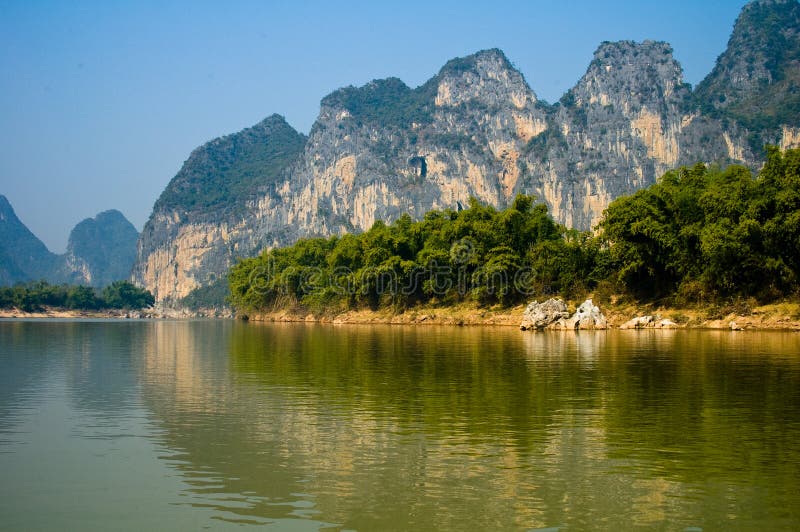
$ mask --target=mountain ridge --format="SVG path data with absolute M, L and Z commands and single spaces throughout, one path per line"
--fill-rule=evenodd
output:
M 160 198 L 140 239 L 133 280 L 151 290 L 158 300 L 177 303 L 194 290 L 219 282 L 234 260 L 308 236 L 324 236 L 368 229 L 376 220 L 391 221 L 406 213 L 417 219 L 430 209 L 455 208 L 472 197 L 502 209 L 519 193 L 533 194 L 547 205 L 555 220 L 578 229 L 591 229 L 612 199 L 645 187 L 674 166 L 702 161 L 725 165 L 737 162 L 757 169 L 763 159 L 762 143 L 775 143 L 787 147 L 800 140 L 800 110 L 790 105 L 775 125 L 746 103 L 765 94 L 777 103 L 791 102 L 791 86 L 780 80 L 794 80 L 800 70 L 793 54 L 772 53 L 767 39 L 764 51 L 751 56 L 772 76 L 727 96 L 724 110 L 712 102 L 720 96 L 713 79 L 726 76 L 725 59 L 742 57 L 740 35 L 760 34 L 760 24 L 777 24 L 793 51 L 798 39 L 797 1 L 763 0 L 746 5 L 714 70 L 693 90 L 683 79 L 683 71 L 668 42 L 601 42 L 581 79 L 556 104 L 543 103 L 501 50 L 489 49 L 448 61 L 432 78 L 413 89 L 395 77 L 338 89 L 322 99 L 319 116 L 305 139 L 284 152 L 283 169 L 253 170 L 248 192 L 227 204 L 237 215 L 188 218 L 186 209 L 165 207 Z M 754 113 L 740 118 L 727 108 Z M 214 157 L 208 143 L 197 150 Z M 272 133 L 261 140 L 269 144 Z

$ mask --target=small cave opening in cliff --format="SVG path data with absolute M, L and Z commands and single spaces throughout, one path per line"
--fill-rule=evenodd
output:
M 425 178 L 427 174 L 427 164 L 424 156 L 415 156 L 409 159 L 409 163 L 415 170 L 415 172 L 418 177 Z

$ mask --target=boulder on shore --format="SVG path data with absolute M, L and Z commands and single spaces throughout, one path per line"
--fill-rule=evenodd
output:
M 564 319 L 569 317 L 569 313 L 566 305 L 563 300 L 551 298 L 542 303 L 534 301 L 529 304 L 523 313 L 523 318 L 519 328 L 522 330 L 534 329 L 541 330 L 560 319 Z
M 581 304 L 573 315 L 567 319 L 560 319 L 550 325 L 548 328 L 558 330 L 603 330 L 608 328 L 607 320 L 600 310 L 598 306 L 594 305 L 592 299 L 588 299 Z
M 536 301 L 530 303 L 523 314 L 523 320 L 520 326 L 521 330 L 535 329 L 540 330 L 544 329 L 559 330 L 597 329 L 607 329 L 608 325 L 605 317 L 597 306 L 589 299 L 583 302 L 571 317 L 565 303 L 559 299 L 550 299 L 541 304 Z
M 578 308 L 576 312 L 571 319 L 574 323 L 574 329 L 592 329 L 603 330 L 608 328 L 608 323 L 606 318 L 598 306 L 594 305 L 592 299 L 586 299 Z
M 676 323 L 668 319 L 662 319 L 658 316 L 648 315 L 633 318 L 619 326 L 620 329 L 641 329 L 645 328 L 660 329 L 672 329 L 680 327 Z

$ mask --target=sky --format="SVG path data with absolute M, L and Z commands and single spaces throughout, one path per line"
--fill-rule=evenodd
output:
M 669 42 L 684 70 L 685 81 L 695 85 L 707 75 L 726 45 L 735 20 L 746 0 L 598 1 L 370 1 L 233 1 L 225 2 L 0 0 L 0 194 L 6 195 L 20 218 L 53 252 L 64 252 L 70 230 L 81 220 L 108 209 L 119 209 L 140 231 L 161 192 L 195 148 L 216 137 L 241 130 L 276 112 L 298 130 L 308 134 L 323 96 L 341 87 L 395 75 L 414 88 L 434 76 L 447 60 L 494 47 L 502 49 L 540 99 L 553 103 L 583 75 L 601 41 L 653 39 Z

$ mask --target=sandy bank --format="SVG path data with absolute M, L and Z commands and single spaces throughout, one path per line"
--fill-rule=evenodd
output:
M 372 311 L 368 310 L 348 311 L 332 315 L 314 315 L 298 309 L 248 314 L 248 320 L 264 322 L 312 322 L 342 324 L 394 324 L 474 326 L 481 325 L 519 327 L 525 305 L 508 308 L 479 308 L 468 304 L 452 307 L 426 307 L 414 308 L 401 313 L 394 313 L 388 310 Z M 679 328 L 708 329 L 731 329 L 746 330 L 789 330 L 800 331 L 800 303 L 781 303 L 756 307 L 746 312 L 724 312 L 713 308 L 697 309 L 678 309 L 641 305 L 604 305 L 600 302 L 599 306 L 607 318 L 610 328 L 617 328 L 633 317 L 645 315 L 658 315 L 676 322 Z M 577 304 L 573 301 L 570 307 L 573 311 Z

